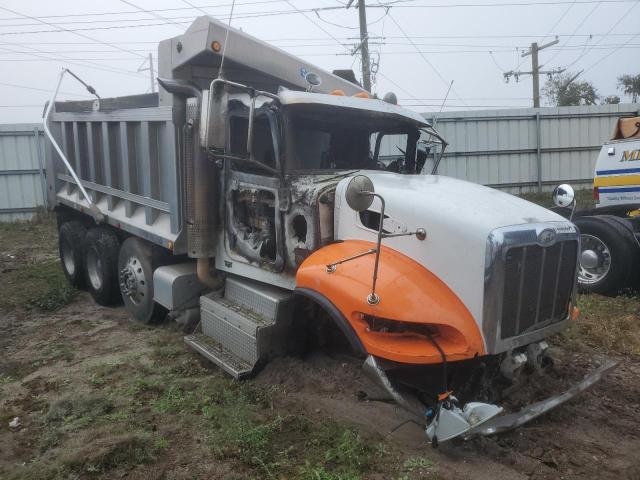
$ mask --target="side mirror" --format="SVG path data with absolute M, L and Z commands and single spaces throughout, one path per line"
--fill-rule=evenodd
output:
M 366 175 L 357 175 L 352 178 L 347 186 L 345 193 L 346 201 L 350 208 L 358 212 L 361 212 L 367 210 L 373 202 L 374 194 L 374 187 L 372 182 Z
M 574 204 L 575 200 L 575 192 L 572 186 L 567 184 L 561 184 L 554 189 L 552 196 L 554 204 L 559 207 L 568 207 Z
M 201 143 L 202 147 L 211 148 L 217 150 L 225 150 L 226 144 L 229 116 L 228 105 L 228 94 L 226 86 L 222 83 L 217 83 L 214 81 L 210 90 L 205 92 L 203 96 Z

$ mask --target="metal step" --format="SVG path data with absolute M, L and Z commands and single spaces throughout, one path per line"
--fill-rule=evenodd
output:
M 229 362 L 215 359 L 230 357 L 244 364 L 244 370 L 250 372 L 259 364 L 271 358 L 285 354 L 289 349 L 289 327 L 292 322 L 292 316 L 294 295 L 279 288 L 248 280 L 229 277 L 225 283 L 225 293 L 224 298 L 216 292 L 200 297 L 200 316 L 201 336 L 210 339 L 213 343 L 208 354 L 204 354 L 201 348 L 194 348 L 238 379 L 238 373 L 241 369 L 228 365 Z M 194 341 L 185 339 L 190 345 Z
M 203 334 L 194 334 L 183 337 L 186 344 L 206 358 L 217 365 L 236 379 L 241 379 L 251 375 L 253 369 L 253 365 L 236 356 L 218 343 L 208 336 Z

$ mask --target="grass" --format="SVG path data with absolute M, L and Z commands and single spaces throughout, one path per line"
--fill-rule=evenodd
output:
M 3 287 L 0 299 L 0 310 L 7 311 L 22 309 L 33 309 L 47 312 L 54 311 L 72 302 L 78 292 L 68 284 L 57 257 L 57 234 L 55 222 L 52 216 L 43 215 L 29 222 L 0 223 L 0 243 L 6 250 L 0 252 L 0 282 Z
M 569 347 L 577 349 L 591 348 L 607 353 L 635 355 L 640 357 L 640 295 L 636 293 L 627 293 L 614 297 L 608 297 L 595 294 L 584 294 L 578 296 L 578 305 L 581 310 L 581 315 L 568 329 L 559 336 L 560 341 Z
M 547 208 L 550 208 L 555 206 L 552 199 L 552 192 L 531 192 L 517 195 L 524 199 Z M 595 206 L 592 189 L 575 189 L 576 197 L 577 210 L 592 208 Z

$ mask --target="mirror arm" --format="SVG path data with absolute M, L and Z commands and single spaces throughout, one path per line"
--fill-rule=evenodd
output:
M 577 204 L 575 197 L 572 203 L 572 209 L 570 214 L 569 221 L 572 221 L 576 208 Z
M 380 297 L 375 292 L 377 281 L 379 262 L 381 250 L 381 246 L 383 235 L 383 226 L 385 210 L 385 201 L 382 196 L 374 192 L 362 192 L 362 194 L 379 198 L 381 202 L 380 218 L 378 232 L 377 241 L 375 253 L 374 269 L 372 283 L 372 290 L 367 298 L 367 302 L 371 305 L 377 305 L 380 301 Z

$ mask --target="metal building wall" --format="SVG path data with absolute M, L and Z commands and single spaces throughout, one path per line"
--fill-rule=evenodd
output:
M 0 125 L 0 222 L 5 222 L 30 219 L 38 209 L 45 205 L 46 198 L 43 166 L 44 152 L 44 142 L 41 124 L 14 124 L 12 125 Z
M 450 144 L 447 149 L 440 165 L 439 173 L 506 190 L 515 193 L 552 189 L 554 185 L 563 182 L 571 183 L 578 188 L 591 188 L 595 162 L 602 143 L 610 138 L 618 117 L 640 115 L 640 106 L 636 104 L 590 106 L 449 112 L 438 114 L 425 114 L 426 118 L 433 122 L 437 119 L 437 129 Z M 399 155 L 392 138 L 381 143 L 381 155 Z

